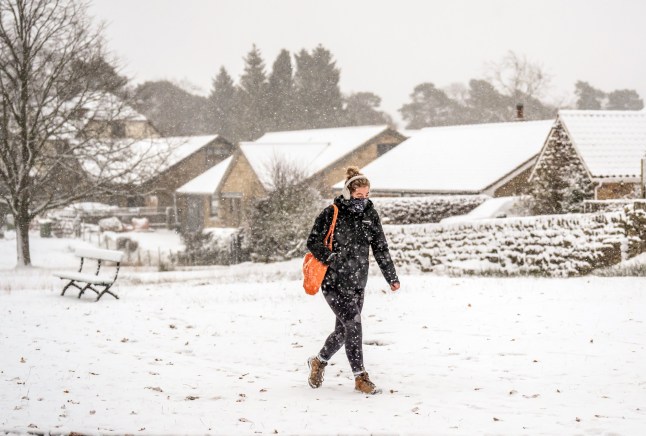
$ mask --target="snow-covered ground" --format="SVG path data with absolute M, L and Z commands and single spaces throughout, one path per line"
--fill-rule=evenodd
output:
M 16 270 L 11 265 L 15 241 L 0 241 L 0 432 L 79 432 L 91 434 L 361 434 L 373 433 L 440 434 L 640 434 L 646 426 L 646 281 L 642 278 L 511 279 L 442 277 L 431 275 L 403 275 L 401 290 L 392 294 L 378 275 L 370 276 L 363 316 L 365 362 L 372 378 L 385 392 L 369 398 L 353 391 L 353 382 L 343 349 L 327 368 L 324 385 L 315 391 L 307 385 L 306 357 L 316 353 L 335 322 L 321 295 L 306 296 L 299 283 L 298 261 L 266 265 L 248 264 L 161 273 L 126 268 L 117 288 L 120 300 L 106 296 L 99 302 L 69 294 L 61 298 L 59 280 L 49 275 L 50 270 L 77 264 L 68 248 L 80 241 L 32 238 L 35 268 Z

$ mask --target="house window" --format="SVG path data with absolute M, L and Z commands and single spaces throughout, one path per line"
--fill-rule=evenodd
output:
M 159 203 L 158 198 L 156 195 L 150 195 L 146 197 L 146 202 L 145 200 L 146 207 L 152 207 L 157 208 Z
M 126 135 L 126 127 L 124 122 L 118 121 L 112 121 L 114 122 L 110 122 L 111 136 L 117 138 L 124 138 Z
M 213 217 L 217 216 L 218 212 L 219 203 L 219 199 L 217 195 L 211 195 L 210 208 L 210 215 Z
M 236 192 L 228 192 L 226 193 L 222 193 L 222 208 L 226 215 L 231 225 L 239 225 L 242 218 L 242 193 Z

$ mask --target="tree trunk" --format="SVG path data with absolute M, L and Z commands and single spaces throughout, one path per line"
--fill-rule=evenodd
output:
M 31 265 L 31 261 L 29 239 L 29 231 L 30 219 L 28 213 L 23 211 L 15 216 L 16 235 L 17 253 L 17 265 L 18 267 Z

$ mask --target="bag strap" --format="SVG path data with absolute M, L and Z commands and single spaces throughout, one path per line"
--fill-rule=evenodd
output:
M 338 207 L 334 204 L 332 204 L 333 210 L 334 208 L 333 219 L 331 225 L 324 239 L 324 245 L 326 245 L 331 251 L 332 249 L 333 235 L 336 223 L 338 212 Z

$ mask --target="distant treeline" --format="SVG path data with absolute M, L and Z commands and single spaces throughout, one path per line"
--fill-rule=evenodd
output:
M 344 96 L 339 88 L 340 71 L 330 51 L 320 45 L 309 52 L 304 49 L 292 56 L 287 50 L 281 50 L 268 73 L 260 51 L 255 45 L 246 56 L 244 71 L 236 83 L 223 65 L 213 79 L 209 96 L 205 97 L 193 94 L 168 81 L 155 81 L 143 83 L 130 92 L 136 108 L 150 119 L 164 136 L 218 133 L 233 141 L 256 139 L 268 131 L 304 129 L 360 125 L 393 124 L 392 117 L 380 109 L 381 97 L 371 92 L 359 92 Z M 416 129 L 433 126 L 486 123 L 514 120 L 517 104 L 523 104 L 525 119 L 546 119 L 554 117 L 558 108 L 568 107 L 582 109 L 638 110 L 644 107 L 643 101 L 635 90 L 622 89 L 606 93 L 581 80 L 574 85 L 574 97 L 560 102 L 547 103 L 544 96 L 551 79 L 540 66 L 510 51 L 500 61 L 488 64 L 486 78 L 471 79 L 467 84 L 455 83 L 441 89 L 429 81 L 417 85 L 399 111 L 407 129 Z

